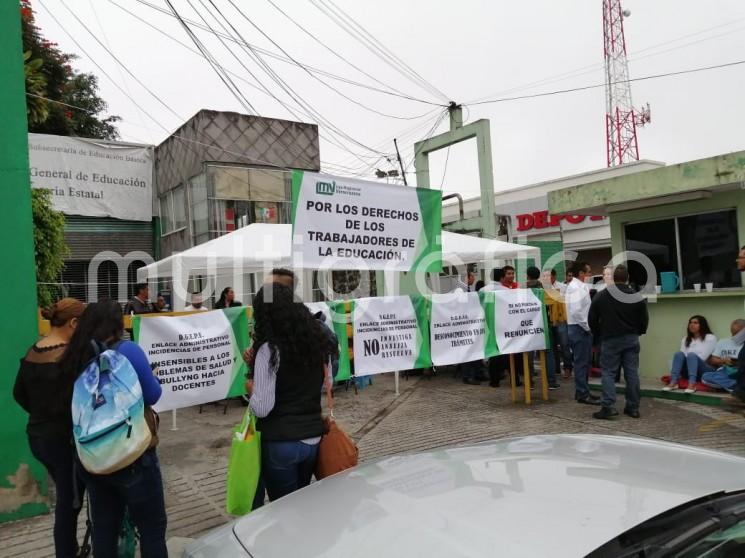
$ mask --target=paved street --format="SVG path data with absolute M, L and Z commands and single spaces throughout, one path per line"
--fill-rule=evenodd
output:
M 536 401 L 530 406 L 510 403 L 510 389 L 469 386 L 444 374 L 431 379 L 416 377 L 401 381 L 401 396 L 395 399 L 392 374 L 375 377 L 373 385 L 360 390 L 357 396 L 352 389 L 337 391 L 335 414 L 338 420 L 358 441 L 362 461 L 393 454 L 482 441 L 502 437 L 549 433 L 587 433 L 641 436 L 683 443 L 745 455 L 745 417 L 736 413 L 689 403 L 644 399 L 642 406 L 643 419 L 636 420 L 623 416 L 612 421 L 598 421 L 591 418 L 593 408 L 573 403 L 571 383 L 551 393 L 552 401 Z M 239 421 L 244 408 L 232 401 L 225 415 L 222 407 L 207 405 L 200 415 L 195 407 L 178 413 L 178 430 L 172 433 L 170 413 L 162 416 L 160 455 L 165 479 L 171 544 L 183 537 L 194 537 L 229 520 L 225 512 L 225 478 L 230 426 Z M 0 526 L 0 557 L 24 556 L 39 557 L 53 556 L 50 515 Z

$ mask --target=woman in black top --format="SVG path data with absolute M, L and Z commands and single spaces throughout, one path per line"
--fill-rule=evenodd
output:
M 51 322 L 51 332 L 32 346 L 21 361 L 13 392 L 14 398 L 29 415 L 27 434 L 32 453 L 46 468 L 56 487 L 54 538 L 57 557 L 74 557 L 77 552 L 77 517 L 80 510 L 75 507 L 75 485 L 73 464 L 76 451 L 72 443 L 71 392 L 68 381 L 64 379 L 59 367 L 59 361 L 75 330 L 78 320 L 85 308 L 83 302 L 70 298 L 64 298 L 42 313 Z
M 238 307 L 242 306 L 241 302 L 235 300 L 235 292 L 231 287 L 227 287 L 222 291 L 219 299 L 215 305 L 215 309 L 221 309 L 233 307 Z

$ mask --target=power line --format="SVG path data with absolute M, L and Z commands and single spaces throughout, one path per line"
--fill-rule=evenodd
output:
M 227 45 L 223 46 L 235 57 L 252 77 L 256 80 L 259 85 L 255 85 L 238 74 L 225 67 L 215 63 L 219 68 L 251 87 L 270 97 L 276 101 L 282 106 L 298 121 L 303 121 L 303 118 L 296 113 L 292 108 L 273 93 L 258 78 L 235 54 Z M 207 58 L 205 54 L 192 48 L 188 45 L 144 19 L 123 7 L 113 0 L 108 0 L 114 5 L 142 23 L 148 26 L 181 46 L 190 52 L 203 58 Z M 319 137 L 349 154 L 355 159 L 366 156 L 353 153 L 350 149 L 347 148 L 334 138 L 324 136 L 323 134 L 319 133 Z M 242 46 L 240 42 L 232 37 L 216 31 L 210 27 L 196 25 L 203 30 L 209 29 L 217 36 L 225 37 L 230 41 Z M 183 21 L 190 22 L 190 20 L 182 17 Z M 169 16 L 174 17 L 173 14 L 166 12 Z M 306 112 L 307 116 L 314 117 Z M 367 161 L 363 164 L 367 165 Z
M 338 81 L 377 92 L 383 94 L 397 97 L 412 101 L 435 106 L 448 106 L 444 104 L 426 100 L 404 94 L 397 93 L 382 89 L 337 75 L 305 63 L 300 63 L 306 68 L 317 74 L 325 76 Z M 247 42 L 246 45 L 252 47 L 255 51 L 284 63 L 296 65 L 294 62 L 282 56 Z M 168 10 L 144 0 L 135 0 L 143 5 L 171 17 L 175 17 Z M 182 18 L 188 23 L 193 26 L 209 32 L 217 33 L 207 27 L 187 18 Z M 240 42 L 230 35 L 222 34 L 223 38 L 238 43 Z M 112 0 L 108 0 L 116 5 Z
M 582 91 L 605 87 L 605 83 L 558 90 L 520 96 L 500 98 L 470 103 L 471 106 L 498 103 L 549 96 Z M 745 64 L 745 60 L 740 60 L 732 62 L 672 72 L 651 75 L 629 79 L 622 83 L 642 81 L 688 74 L 729 67 Z M 611 85 L 622 82 L 612 82 Z
M 451 146 L 448 146 L 446 154 L 446 157 L 443 172 L 440 188 L 441 191 L 444 187 L 444 183 L 447 171 L 447 166 L 448 166 L 450 150 Z
M 281 78 L 261 56 L 256 53 L 254 48 L 249 44 L 245 40 L 229 19 L 225 16 L 213 2 L 209 0 L 217 12 L 225 21 L 242 42 L 248 49 L 247 53 L 262 67 L 269 77 L 293 99 L 300 107 L 306 111 L 320 123 L 324 124 L 329 130 L 351 142 L 376 155 L 384 155 L 379 151 L 374 149 L 357 140 L 326 118 L 316 110 L 297 93 L 285 80 Z M 199 0 L 202 4 L 203 0 Z
M 368 31 L 334 4 L 330 5 L 321 0 L 309 0 L 313 5 L 349 35 L 364 46 L 377 57 L 413 83 L 446 101 L 449 99 L 444 93 L 428 82 L 420 75 L 383 45 Z M 350 26 L 358 31 L 350 30 Z
M 126 65 L 94 34 L 91 30 L 69 7 L 64 0 L 59 0 L 62 5 L 73 17 L 93 38 L 117 63 L 121 69 L 123 69 L 128 74 L 167 110 L 179 119 L 183 121 L 183 117 L 174 111 L 171 107 L 130 71 Z
M 640 54 L 692 37 L 735 24 L 745 20 L 745 17 L 717 25 L 654 44 L 631 53 L 629 63 L 671 52 L 679 49 L 722 37 L 740 30 L 739 28 L 715 35 L 679 45 L 659 52 L 652 52 L 639 57 Z M 603 69 L 604 63 L 595 63 L 557 74 L 538 80 L 497 92 L 464 103 L 471 104 L 494 97 L 508 94 L 514 92 L 532 88 L 539 85 L 544 85 L 582 76 Z
M 343 62 L 367 77 L 393 91 L 402 95 L 406 95 L 405 93 L 389 85 L 382 83 L 378 77 L 374 76 L 350 61 L 335 50 L 322 41 L 313 33 L 306 28 L 295 19 L 282 9 L 272 0 L 266 0 L 271 5 L 286 18 L 313 40 L 337 58 Z
M 305 71 L 310 77 L 348 101 L 368 111 L 385 117 L 402 120 L 417 120 L 428 113 L 420 115 L 411 117 L 403 117 L 382 112 L 367 106 L 343 93 L 325 81 L 320 78 L 299 62 L 265 32 L 232 1 L 234 0 L 227 0 L 231 5 L 243 18 L 287 57 Z M 219 13 L 219 9 L 212 0 L 208 1 Z
M 205 56 L 212 68 L 228 89 L 235 97 L 248 113 L 258 114 L 258 112 L 226 73 L 222 71 L 210 53 L 180 16 L 173 5 L 170 0 L 164 0 L 172 12 L 195 45 Z
M 78 48 L 99 70 L 103 75 L 109 79 L 116 88 L 132 101 L 133 104 L 137 107 L 154 122 L 160 126 L 167 134 L 170 131 L 163 125 L 126 93 L 122 87 L 100 66 L 80 44 L 75 38 L 61 23 L 57 18 L 44 3 L 43 0 L 38 0 L 39 4 L 45 9 L 50 16 L 57 24 L 60 28 Z

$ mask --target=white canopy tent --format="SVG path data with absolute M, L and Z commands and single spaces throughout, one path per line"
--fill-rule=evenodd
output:
M 161 260 L 142 268 L 138 272 L 142 279 L 150 279 L 174 277 L 175 273 L 199 275 L 228 275 L 232 273 L 255 273 L 276 267 L 292 267 L 292 224 L 252 224 L 240 229 Z M 495 240 L 442 231 L 442 257 L 444 265 L 470 264 L 497 260 L 531 258 L 538 261 L 541 253 L 538 248 Z

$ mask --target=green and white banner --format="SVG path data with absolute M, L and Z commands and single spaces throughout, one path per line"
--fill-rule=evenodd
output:
M 399 186 L 299 171 L 294 171 L 292 186 L 293 260 L 296 267 L 328 269 L 334 267 L 349 269 L 412 271 L 416 270 L 437 272 L 441 271 L 441 192 L 437 190 Z
M 391 297 L 363 298 L 354 300 L 352 308 L 354 362 L 355 375 L 360 376 L 393 371 L 426 368 L 431 365 L 428 328 L 429 324 L 427 302 L 425 298 L 417 296 L 395 296 Z
M 135 316 L 133 326 L 136 340 L 146 353 L 163 388 L 163 395 L 153 409 L 159 412 L 206 403 L 244 394 L 246 366 L 241 356 L 248 343 L 248 320 L 245 306 L 181 316 L 146 317 Z
M 336 335 L 338 340 L 339 356 L 339 366 L 334 379 L 336 381 L 348 380 L 351 376 L 351 369 L 349 355 L 349 349 L 347 329 L 347 314 L 345 313 L 344 302 L 316 302 L 312 303 L 305 303 L 313 315 L 319 312 L 323 313 L 325 318 L 324 323 L 333 330 Z
M 486 333 L 486 317 L 478 293 L 457 292 L 445 294 L 435 294 L 431 296 L 430 334 L 432 362 L 436 367 L 485 359 Z
M 512 354 L 540 350 L 544 350 L 547 346 L 547 334 L 545 326 L 545 312 L 542 300 L 543 292 L 526 289 L 514 289 L 512 290 L 498 290 L 493 292 L 494 300 L 494 328 L 497 348 L 500 354 Z

